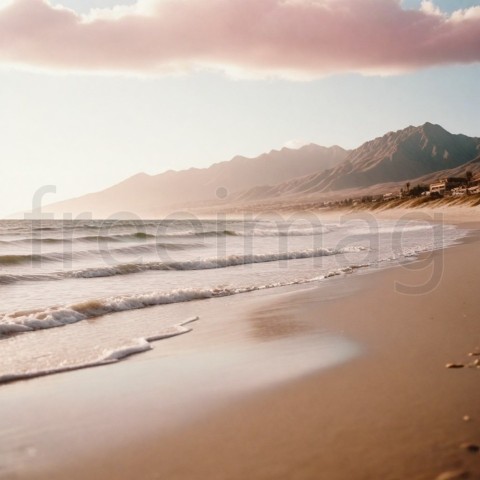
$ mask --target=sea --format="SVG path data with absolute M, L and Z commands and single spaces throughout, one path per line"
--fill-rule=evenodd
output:
M 299 215 L 267 217 L 244 216 L 239 219 L 230 219 L 224 216 L 208 219 L 190 217 L 159 220 L 0 220 L 0 383 L 117 362 L 133 354 L 144 352 L 156 347 L 157 341 L 188 333 L 195 329 L 195 321 L 208 322 L 208 318 L 199 318 L 195 313 L 198 305 L 208 299 L 213 307 L 217 298 L 247 296 L 258 291 L 305 285 L 321 287 L 333 277 L 345 276 L 412 261 L 420 254 L 453 245 L 466 235 L 466 231 L 427 216 L 423 219 L 405 217 L 400 220 L 381 220 L 367 213 L 339 216 Z M 184 306 L 188 301 L 191 314 L 186 318 Z

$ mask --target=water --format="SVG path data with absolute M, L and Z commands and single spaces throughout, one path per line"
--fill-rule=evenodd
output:
M 413 257 L 419 253 L 451 245 L 465 233 L 452 226 L 408 220 L 380 221 L 368 215 L 360 217 L 329 218 L 303 217 L 284 219 L 124 221 L 0 221 L 0 382 L 118 361 L 128 355 L 151 349 L 151 341 L 187 333 L 194 327 L 195 314 L 186 319 L 181 305 L 188 302 L 238 295 L 290 285 L 319 284 L 332 276 L 349 273 L 361 268 L 381 267 Z

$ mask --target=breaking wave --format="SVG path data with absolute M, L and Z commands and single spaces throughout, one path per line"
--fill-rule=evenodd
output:
M 56 272 L 45 274 L 18 275 L 12 274 L 0 275 L 0 284 L 9 284 L 20 281 L 40 281 L 59 280 L 71 278 L 94 278 L 133 274 L 149 271 L 185 271 L 214 269 L 270 262 L 312 258 L 364 251 L 367 248 L 360 246 L 353 246 L 340 249 L 323 248 L 277 253 L 242 255 L 232 255 L 225 257 L 217 257 L 194 260 L 180 261 L 133 263 L 128 263 L 102 267 L 95 267 L 63 272 Z
M 108 314 L 145 308 L 155 306 L 228 296 L 273 288 L 311 283 L 344 273 L 351 273 L 356 269 L 368 266 L 369 265 L 352 265 L 316 277 L 289 281 L 239 287 L 220 286 L 212 288 L 198 288 L 176 289 L 166 292 L 154 292 L 143 294 L 121 295 L 102 299 L 90 300 L 66 306 L 57 306 L 21 311 L 0 315 L 0 335 L 26 332 L 59 327 Z
M 239 230 L 225 230 L 191 231 L 164 233 L 164 236 L 183 237 L 218 237 L 227 236 L 250 237 L 248 236 L 257 237 L 300 236 L 312 236 L 327 233 L 332 230 L 324 226 L 318 226 L 320 227 L 306 228 L 289 228 L 285 229 L 279 228 L 259 228 Z

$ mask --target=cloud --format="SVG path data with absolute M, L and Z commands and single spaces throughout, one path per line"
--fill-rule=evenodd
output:
M 433 1 L 429 0 L 422 0 L 420 9 L 424 12 L 431 15 L 435 15 L 442 16 L 442 13 L 439 7 L 434 4 Z
M 309 144 L 311 142 L 301 139 L 291 139 L 284 144 L 283 147 L 291 149 L 298 149 Z
M 480 15 L 477 7 L 456 12 L 450 16 L 441 13 L 432 1 L 423 1 L 421 10 L 402 10 L 400 0 L 141 0 L 134 5 L 92 11 L 86 17 L 71 10 L 49 4 L 46 0 L 12 0 L 0 9 L 0 64 L 61 71 L 125 72 L 144 75 L 209 68 L 255 76 L 314 77 L 343 72 L 358 72 L 368 74 L 387 74 L 413 70 L 434 65 L 480 62 Z

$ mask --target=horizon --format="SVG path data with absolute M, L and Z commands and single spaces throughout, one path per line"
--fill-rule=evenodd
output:
M 309 33 L 310 42 L 300 42 L 286 23 L 270 24 L 271 34 L 293 46 L 285 55 L 253 61 L 252 53 L 268 47 L 260 29 L 251 41 L 226 38 L 223 52 L 216 50 L 209 36 L 202 39 L 208 64 L 184 48 L 170 52 L 167 61 L 163 49 L 145 48 L 133 54 L 118 52 L 112 44 L 99 53 L 104 66 L 91 61 L 94 50 L 83 50 L 68 33 L 90 27 L 101 40 L 100 26 L 126 35 L 130 45 L 152 40 L 129 27 L 130 16 L 140 14 L 171 30 L 172 39 L 186 28 L 193 39 L 201 33 L 170 17 L 178 6 L 175 0 L 165 2 L 172 10 L 162 10 L 159 0 L 123 1 L 108 0 L 86 1 L 0 0 L 0 25 L 4 30 L 0 43 L 5 47 L 0 57 L 0 76 L 2 81 L 0 123 L 3 132 L 0 153 L 4 165 L 0 217 L 31 208 L 33 194 L 44 185 L 56 185 L 57 193 L 48 197 L 48 204 L 102 190 L 141 172 L 151 175 L 194 168 L 203 168 L 241 156 L 253 158 L 270 151 L 312 144 L 353 149 L 385 133 L 428 122 L 440 125 L 452 134 L 480 135 L 479 100 L 474 94 L 480 79 L 479 45 L 480 1 L 466 0 L 459 1 L 329 0 L 331 9 L 339 3 L 359 17 L 354 27 L 359 32 L 377 31 L 375 39 L 366 37 L 357 52 L 352 43 L 337 44 L 347 27 L 339 7 L 330 19 L 333 28 L 327 32 L 334 49 L 318 49 L 328 38 L 316 37 L 316 22 L 325 22 L 322 11 Z M 457 38 L 447 48 L 434 36 L 429 50 L 422 50 L 423 29 L 413 39 L 405 38 L 401 53 L 391 42 L 391 35 L 380 27 L 387 20 L 400 37 L 413 19 L 423 22 L 424 28 L 447 29 Z M 266 0 L 272 11 L 267 14 L 253 2 L 240 2 L 235 8 L 242 9 L 242 15 L 256 15 L 267 23 L 273 14 L 280 22 L 284 7 L 276 0 Z M 221 28 L 223 15 L 230 15 L 233 1 L 197 2 L 195 8 L 216 8 L 211 29 Z M 55 26 L 65 24 L 55 51 L 36 34 Z M 21 26 L 25 7 L 31 15 L 31 26 Z M 159 71 L 150 71 L 152 54 L 157 65 L 167 62 Z M 304 21 L 301 1 L 292 14 Z M 193 3 L 183 2 L 184 14 L 193 14 Z M 368 12 L 375 7 L 379 17 L 375 20 Z M 14 47 L 21 40 L 25 46 L 24 50 Z M 167 71 L 174 59 L 175 71 Z M 376 46 L 382 37 L 386 46 Z M 240 32 L 248 25 L 239 23 Z

